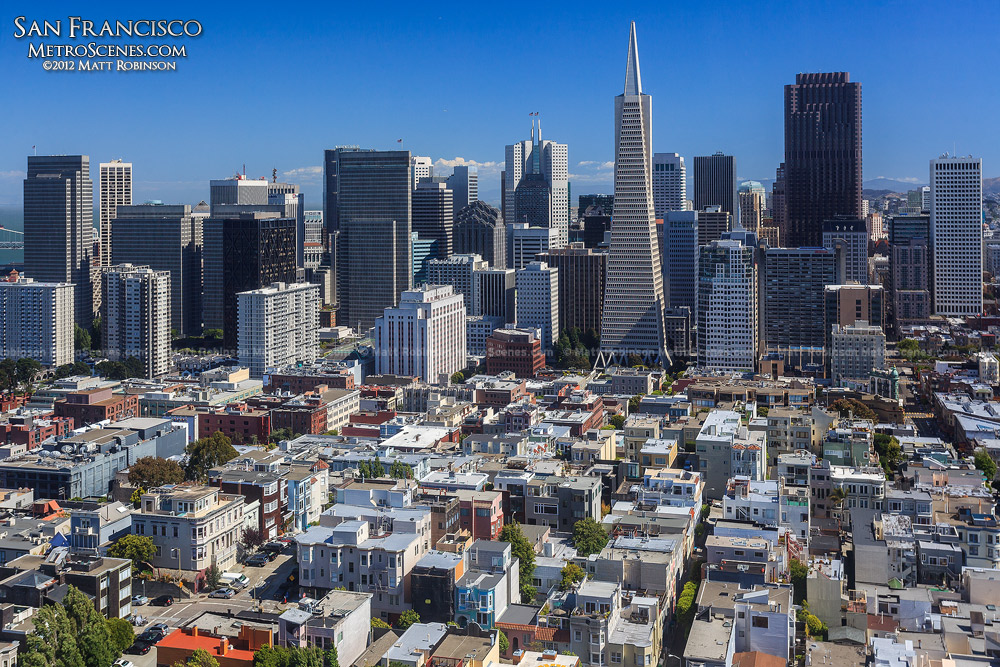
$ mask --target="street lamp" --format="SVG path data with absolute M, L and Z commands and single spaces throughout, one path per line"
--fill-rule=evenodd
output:
M 678 667 L 683 667 L 683 662 L 682 658 L 673 654 L 669 653 L 667 655 L 667 659 L 673 658 L 677 660 L 678 662 Z

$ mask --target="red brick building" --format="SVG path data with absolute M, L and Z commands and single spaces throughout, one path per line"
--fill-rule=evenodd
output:
M 248 504 L 256 500 L 260 503 L 259 522 L 258 527 L 264 539 L 269 540 L 276 538 L 284 529 L 291 516 L 288 511 L 287 485 L 286 480 L 276 473 L 219 468 L 209 472 L 209 482 L 211 486 L 219 487 L 225 493 L 244 495 Z
M 271 420 L 271 415 L 269 410 L 251 408 L 243 404 L 231 404 L 225 408 L 198 412 L 198 432 L 201 437 L 208 437 L 220 430 L 225 435 L 240 442 L 251 442 L 255 436 L 258 442 L 265 442 L 272 431 Z
M 474 539 L 497 540 L 502 530 L 504 521 L 503 506 L 503 494 L 498 491 L 482 491 L 458 490 L 455 494 L 459 500 L 460 528 L 470 531 Z
M 545 365 L 545 357 L 539 340 L 532 331 L 515 329 L 499 329 L 486 339 L 486 369 L 488 374 L 494 375 L 503 371 L 513 372 L 518 378 L 533 378 Z
M 139 396 L 134 394 L 114 394 L 112 388 L 99 388 L 70 393 L 63 399 L 55 400 L 54 409 L 55 416 L 72 418 L 76 427 L 82 426 L 104 420 L 116 421 L 139 416 Z
M 293 433 L 302 434 L 321 434 L 326 432 L 329 404 L 317 396 L 310 396 L 301 401 L 290 402 L 271 410 L 272 430 L 287 428 Z
M 353 374 L 348 372 L 327 372 L 304 370 L 300 372 L 289 371 L 269 374 L 264 389 L 269 392 L 274 391 L 282 391 L 297 394 L 315 390 L 320 391 L 327 389 L 355 389 L 355 378 Z
M 0 424 L 0 435 L 3 439 L 5 444 L 22 444 L 32 449 L 38 446 L 45 440 L 51 437 L 65 436 L 71 432 L 74 427 L 74 419 L 69 417 L 54 417 L 50 415 L 40 418 L 32 416 L 26 416 L 14 415 L 8 421 Z

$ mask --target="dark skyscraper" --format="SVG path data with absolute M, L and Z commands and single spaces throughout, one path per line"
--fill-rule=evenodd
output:
M 453 253 L 458 254 L 478 254 L 494 268 L 506 268 L 506 228 L 499 210 L 481 201 L 476 201 L 456 212 L 453 241 Z
M 797 74 L 795 84 L 785 86 L 785 198 L 787 234 L 782 242 L 789 247 L 822 245 L 823 221 L 839 216 L 862 218 L 862 122 L 861 83 L 851 83 L 848 72 Z
M 360 325 L 363 331 L 373 326 L 376 318 L 381 317 L 385 308 L 396 306 L 402 293 L 412 285 L 411 244 L 411 209 L 412 181 L 409 151 L 379 151 L 342 148 L 327 152 L 324 200 L 327 207 L 333 206 L 334 210 L 328 221 L 328 230 L 337 230 L 336 255 L 337 286 L 339 303 L 338 322 L 353 327 Z
M 694 156 L 694 179 L 693 206 L 695 211 L 702 211 L 711 206 L 720 206 L 722 211 L 730 213 L 734 222 L 738 220 L 737 170 L 735 157 L 720 152 L 710 156 Z
M 558 269 L 559 281 L 559 322 L 562 330 L 576 328 L 585 333 L 592 330 L 595 334 L 600 331 L 606 274 L 607 254 L 583 247 L 581 242 L 564 248 L 552 249 L 536 256 L 538 260 Z
M 84 155 L 69 156 L 29 156 L 23 188 L 24 214 L 24 271 L 28 277 L 40 282 L 73 283 L 75 299 L 75 322 L 85 328 L 90 326 L 94 312 L 94 277 L 93 256 L 95 231 L 93 225 L 93 185 L 89 175 L 89 157 Z
M 204 242 L 204 323 L 206 328 L 222 328 L 224 333 L 224 347 L 235 350 L 237 343 L 237 293 L 245 291 L 259 289 L 275 282 L 296 282 L 296 219 L 282 218 L 273 212 L 255 212 L 224 218 L 209 218 L 203 222 Z
M 454 226 L 453 192 L 442 182 L 430 182 L 420 182 L 412 194 L 412 218 L 411 231 L 419 234 L 420 238 L 436 242 L 434 258 L 444 260 L 452 255 Z

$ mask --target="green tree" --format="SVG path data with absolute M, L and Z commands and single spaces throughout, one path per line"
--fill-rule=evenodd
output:
M 900 341 L 897 347 L 901 355 L 907 359 L 911 360 L 919 355 L 920 349 L 919 343 L 914 339 L 905 339 Z
M 149 560 L 156 552 L 156 547 L 151 537 L 132 534 L 128 534 L 116 540 L 108 549 L 108 555 L 114 558 L 123 558 L 132 560 L 134 570 L 138 572 L 141 568 L 141 564 Z
M 793 596 L 794 604 L 801 605 L 805 599 L 806 595 L 806 581 L 808 573 L 808 567 L 797 559 L 792 559 L 789 566 L 791 582 L 793 587 Z
M 408 479 L 412 478 L 412 468 L 408 465 L 400 461 L 396 460 L 390 465 L 389 476 L 395 479 Z
M 991 482 L 996 478 L 997 470 L 997 464 L 990 456 L 985 448 L 980 448 L 975 451 L 973 459 L 975 467 L 981 471 L 986 476 L 987 482 Z
M 533 546 L 524 535 L 520 525 L 516 523 L 510 523 L 504 526 L 498 540 L 510 543 L 513 556 L 519 559 L 519 580 L 522 603 L 533 602 L 535 591 L 531 584 L 533 573 L 535 569 L 535 552 Z
M 157 457 L 142 457 L 135 461 L 129 468 L 128 480 L 131 485 L 146 488 L 154 488 L 169 484 L 179 484 L 184 481 L 185 477 L 184 469 L 175 461 Z
M 509 641 L 505 633 L 500 630 L 496 630 L 498 634 L 497 639 L 499 645 L 499 649 L 501 654 L 506 654 L 509 650 Z
M 420 616 L 414 609 L 406 609 L 399 617 L 395 625 L 395 628 L 404 631 L 414 624 L 420 622 Z
M 903 458 L 900 443 L 896 437 L 885 434 L 875 434 L 873 437 L 873 443 L 880 460 L 880 464 L 888 477 L 898 465 Z
M 223 464 L 229 461 L 237 456 L 237 451 L 233 447 L 230 438 L 220 431 L 216 431 L 210 437 L 197 439 L 189 445 L 186 450 L 188 454 L 188 462 L 185 473 L 188 480 L 200 480 L 206 477 L 208 470 Z
M 463 384 L 466 378 L 463 372 L 457 371 L 451 375 L 450 382 L 453 384 Z
M 139 508 L 141 501 L 141 497 L 146 491 L 146 489 L 142 487 L 137 487 L 132 493 L 130 497 L 130 501 L 134 506 L 135 508 Z
M 570 590 L 573 586 L 586 578 L 586 573 L 580 567 L 573 563 L 569 563 L 561 569 L 560 573 L 562 577 L 559 590 L 564 591 Z
M 625 420 L 625 416 L 616 414 L 608 418 L 608 424 L 615 429 L 620 430 L 624 428 Z
M 371 477 L 376 478 L 380 478 L 385 476 L 385 469 L 377 455 L 371 463 Z
M 372 617 L 370 624 L 372 628 L 377 629 L 387 629 L 391 627 L 391 626 L 380 618 L 376 617 Z
M 877 422 L 877 416 L 870 408 L 859 401 L 855 399 L 838 399 L 830 406 L 834 409 L 837 410 L 842 417 L 846 417 L 850 414 L 854 419 L 868 420 L 873 422 Z
M 18 663 L 24 667 L 87 667 L 77 643 L 77 634 L 62 604 L 44 605 L 32 618 L 34 630 L 26 636 L 26 651 L 19 656 Z
M 213 590 L 218 588 L 220 586 L 221 582 L 222 573 L 219 567 L 214 563 L 205 571 L 205 581 L 208 588 Z
M 684 586 L 675 607 L 675 616 L 685 635 L 689 632 L 697 608 L 695 602 L 699 586 L 698 582 L 692 581 L 688 581 Z
M 82 328 L 79 324 L 74 324 L 74 346 L 75 350 L 84 351 L 89 351 L 92 345 L 91 334 L 86 330 Z
M 105 618 L 96 610 L 89 598 L 75 587 L 71 585 L 62 603 L 71 626 L 77 637 L 77 647 L 86 665 L 103 667 L 110 666 L 120 654 L 115 652 Z
M 127 620 L 120 618 L 113 618 L 105 620 L 106 622 L 111 643 L 117 654 L 121 654 L 133 644 L 135 637 L 133 627 Z
M 16 361 L 16 372 L 18 383 L 30 389 L 36 376 L 43 368 L 41 364 L 36 360 L 31 358 L 23 357 Z
M 805 616 L 804 621 L 806 625 L 807 634 L 813 638 L 825 636 L 825 635 L 829 628 L 818 617 L 811 613 L 806 613 Z
M 579 556 L 587 556 L 598 553 L 606 546 L 609 538 L 603 527 L 597 521 L 590 517 L 587 517 L 575 523 L 573 531 L 573 543 Z
M 629 408 L 629 412 L 632 413 L 638 411 L 640 407 L 643 396 L 641 395 L 635 395 L 630 398 L 628 402 Z
M 219 667 L 219 661 L 204 649 L 196 649 L 186 663 L 184 667 Z

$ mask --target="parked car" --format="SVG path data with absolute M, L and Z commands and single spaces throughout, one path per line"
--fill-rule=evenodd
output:
M 173 596 L 169 595 L 162 595 L 153 599 L 150 603 L 156 606 L 171 606 L 174 602 Z
M 257 553 L 247 559 L 245 564 L 249 566 L 256 567 L 262 567 L 268 564 L 271 560 L 266 554 L 262 553 Z
M 164 624 L 160 623 L 151 626 L 142 632 L 137 638 L 138 640 L 152 644 L 156 644 L 168 634 L 168 627 Z
M 145 655 L 149 652 L 152 646 L 150 643 L 137 640 L 126 650 L 126 653 L 137 655 Z
M 113 667 L 135 667 L 134 663 L 124 658 L 120 658 L 113 663 Z
M 164 638 L 169 632 L 169 627 L 164 623 L 157 623 L 152 625 L 147 629 L 156 631 L 160 633 Z
M 208 598 L 218 598 L 229 599 L 233 597 L 235 593 L 234 589 L 228 588 L 221 588 L 216 590 L 209 593 Z
M 272 553 L 277 554 L 283 552 L 287 546 L 287 544 L 279 541 L 274 541 L 266 544 L 262 547 L 262 551 L 266 553 Z
M 149 598 L 143 595 L 134 595 L 132 599 L 132 606 L 140 606 L 145 605 L 149 602 Z

